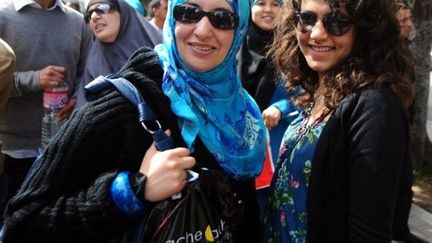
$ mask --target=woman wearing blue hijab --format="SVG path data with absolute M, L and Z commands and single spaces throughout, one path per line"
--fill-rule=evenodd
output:
M 251 163 L 251 158 L 255 158 L 254 162 L 258 162 L 257 158 L 262 154 L 262 135 L 260 131 L 263 124 L 259 122 L 260 112 L 253 100 L 242 87 L 236 71 L 236 55 L 247 32 L 249 12 L 247 1 L 220 1 L 228 3 L 232 10 L 238 12 L 239 21 L 235 30 L 220 29 L 213 27 L 214 31 L 206 31 L 210 33 L 202 33 L 201 26 L 194 27 L 194 31 L 184 45 L 176 36 L 176 32 L 190 31 L 181 26 L 190 25 L 181 23 L 176 25 L 177 21 L 173 15 L 172 11 L 176 5 L 184 7 L 181 11 L 198 11 L 194 9 L 186 9 L 197 5 L 191 3 L 196 1 L 169 1 L 168 23 L 163 34 L 163 44 L 155 48 L 163 64 L 164 71 L 163 92 L 170 98 L 172 111 L 178 116 L 180 129 L 188 148 L 193 149 L 195 141 L 199 136 L 206 146 L 210 150 L 221 167 L 231 176 L 238 179 L 250 177 L 254 174 L 259 173 L 261 167 L 260 163 Z M 231 42 L 223 59 L 217 56 L 222 48 Z M 216 43 L 219 34 L 221 40 L 221 49 Z M 215 41 L 209 40 L 208 35 L 215 35 Z M 226 36 L 236 36 L 232 41 Z M 197 63 L 195 70 L 192 61 Z M 182 49 L 181 45 L 190 46 Z M 217 18 L 215 22 L 223 20 Z M 185 53 L 178 52 L 185 49 Z M 195 71 L 200 68 L 204 71 Z M 210 20 L 210 26 L 214 24 Z M 215 61 L 220 63 L 214 65 Z M 211 50 L 202 50 L 206 48 Z
M 170 0 L 163 36 L 163 43 L 153 50 L 143 48 L 134 53 L 118 74 L 136 86 L 147 103 L 155 111 L 158 120 L 174 142 L 175 148 L 161 152 L 156 150 L 152 138 L 137 121 L 137 110 L 112 87 L 93 96 L 93 100 L 76 112 L 53 140 L 37 163 L 33 167 L 19 193 L 10 201 L 6 214 L 5 239 L 17 242 L 37 241 L 46 242 L 62 242 L 66 239 L 71 242 L 104 242 L 125 232 L 147 215 L 154 203 L 168 198 L 186 188 L 187 168 L 199 171 L 203 168 L 220 171 L 238 198 L 236 202 L 244 208 L 243 213 L 235 217 L 237 229 L 234 242 L 256 242 L 260 241 L 259 216 L 253 179 L 260 173 L 264 159 L 265 129 L 258 106 L 242 87 L 236 71 L 235 58 L 247 32 L 251 2 L 243 0 Z M 220 197 L 224 201 L 228 194 Z

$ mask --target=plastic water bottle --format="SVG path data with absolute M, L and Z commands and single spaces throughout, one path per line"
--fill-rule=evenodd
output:
M 61 109 L 65 107 L 68 101 L 69 97 L 68 93 L 69 89 L 64 80 L 59 87 L 54 88 L 45 90 L 43 94 L 43 107 L 42 130 L 41 139 L 42 149 L 46 148 L 51 139 L 59 129 L 62 124 L 63 123 L 58 121 L 58 115 Z

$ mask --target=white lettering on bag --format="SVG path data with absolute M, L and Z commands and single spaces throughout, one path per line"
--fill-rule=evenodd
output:
M 208 224 L 204 232 L 204 235 L 202 229 L 195 232 L 186 232 L 185 235 L 180 237 L 176 239 L 167 240 L 165 243 L 190 243 L 201 242 L 202 239 L 203 241 L 203 236 L 204 236 L 206 241 L 209 242 L 213 242 L 217 240 L 223 236 L 225 232 L 225 221 L 221 220 L 219 225 L 214 229 L 212 230 L 211 226 L 209 225 Z M 228 234 L 228 237 L 230 237 L 230 234 Z

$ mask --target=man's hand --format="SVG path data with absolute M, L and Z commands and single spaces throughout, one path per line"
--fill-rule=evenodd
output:
M 40 70 L 39 77 L 40 86 L 45 90 L 54 88 L 59 87 L 64 80 L 68 78 L 68 74 L 66 68 L 59 66 L 50 65 Z
M 61 122 L 67 119 L 68 119 L 74 108 L 76 104 L 76 99 L 69 99 L 69 100 L 65 107 L 63 107 L 60 111 L 58 115 L 58 119 L 60 123 Z

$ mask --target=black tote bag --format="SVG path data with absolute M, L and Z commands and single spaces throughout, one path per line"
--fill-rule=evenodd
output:
M 230 185 L 228 176 L 224 174 L 221 170 L 201 168 L 198 178 L 189 182 L 188 186 L 184 189 L 180 198 L 176 199 L 170 198 L 157 203 L 151 210 L 149 214 L 123 234 L 116 237 L 108 242 L 113 243 L 140 243 L 155 242 L 159 243 L 190 242 L 218 242 L 229 243 L 234 242 L 239 223 L 242 218 L 243 204 L 236 196 Z M 97 92 L 113 86 L 129 101 L 136 107 L 139 113 L 139 122 L 151 133 L 155 141 L 156 148 L 160 151 L 172 148 L 173 140 L 165 134 L 156 118 L 155 114 L 145 101 L 134 85 L 118 74 L 113 74 L 106 77 L 100 76 L 85 87 L 90 92 Z M 160 127 L 151 132 L 144 124 L 149 121 L 155 121 Z

